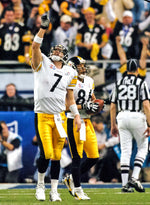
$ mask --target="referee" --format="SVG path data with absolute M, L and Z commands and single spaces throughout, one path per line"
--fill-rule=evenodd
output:
M 130 59 L 127 63 L 127 75 L 121 79 L 117 81 L 111 95 L 111 105 L 110 109 L 111 121 L 111 132 L 113 136 L 120 136 L 121 154 L 121 170 L 122 188 L 122 192 L 133 192 L 135 191 L 130 187 L 134 187 L 136 191 L 141 192 L 145 192 L 145 190 L 138 179 L 140 172 L 148 151 L 148 136 L 150 136 L 150 106 L 149 102 L 150 98 L 149 90 L 146 82 L 138 77 L 138 61 L 135 59 Z M 136 140 L 138 150 L 134 162 L 134 166 L 131 178 L 128 182 L 130 165 L 130 160 L 132 152 L 132 139 Z M 116 115 L 117 110 L 118 112 L 117 117 Z M 118 123 L 116 125 L 116 118 Z

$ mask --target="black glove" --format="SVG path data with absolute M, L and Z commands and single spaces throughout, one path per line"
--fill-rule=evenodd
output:
M 47 29 L 49 26 L 50 21 L 49 16 L 49 12 L 45 13 L 41 16 L 41 28 L 43 29 Z
M 97 112 L 99 108 L 99 104 L 97 103 L 91 102 L 87 102 L 82 105 L 82 109 L 86 109 L 84 110 L 89 111 L 96 113 L 94 112 Z

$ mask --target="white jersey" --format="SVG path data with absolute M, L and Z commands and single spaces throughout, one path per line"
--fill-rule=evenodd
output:
M 59 26 L 54 33 L 54 39 L 53 44 L 56 45 L 60 44 L 64 46 L 69 51 L 68 56 L 68 58 L 70 58 L 78 55 L 77 45 L 76 47 L 75 42 L 76 38 L 77 30 L 76 28 L 72 26 L 68 31 L 65 31 Z
M 77 81 L 76 88 L 75 86 L 74 93 L 74 97 L 77 105 L 80 104 L 82 104 L 91 100 L 92 95 L 94 90 L 94 82 L 92 78 L 88 76 L 87 75 L 84 79 L 84 82 L 82 82 L 78 80 Z M 86 118 L 90 118 L 90 115 L 87 114 L 85 110 L 79 110 L 80 116 L 80 117 L 85 119 Z M 68 112 L 67 115 L 68 118 L 74 118 L 74 117 L 71 112 Z
M 39 72 L 34 72 L 34 109 L 35 113 L 39 113 L 56 114 L 61 112 L 65 110 L 65 101 L 67 90 L 68 89 L 74 89 L 77 81 L 77 73 L 72 67 L 65 65 L 61 68 L 63 69 L 58 69 L 48 57 L 43 54 L 42 55 L 43 59 L 41 68 L 37 71 Z

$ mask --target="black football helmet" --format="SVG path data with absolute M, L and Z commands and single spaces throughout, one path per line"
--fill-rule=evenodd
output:
M 84 78 L 88 72 L 88 68 L 86 64 L 86 60 L 79 56 L 74 56 L 76 57 L 73 57 L 69 59 L 67 64 L 76 70 L 77 70 L 78 73 L 78 77 L 82 79 L 84 79 Z M 80 66 L 81 64 L 81 68 Z M 85 66 L 82 66 L 83 65 Z
M 62 45 L 56 45 L 52 47 L 51 48 L 49 58 L 54 61 L 60 61 L 61 60 L 65 63 L 67 61 L 68 57 L 68 50 Z M 59 50 L 59 52 L 63 53 L 63 57 L 62 58 L 58 55 L 53 54 L 54 50 Z

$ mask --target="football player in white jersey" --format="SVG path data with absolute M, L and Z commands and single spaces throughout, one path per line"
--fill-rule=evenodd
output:
M 92 78 L 86 75 L 87 71 L 86 65 L 86 61 L 82 58 L 78 56 L 71 58 L 68 62 L 68 64 L 75 68 L 78 72 L 78 80 L 76 86 L 74 90 L 74 96 L 80 113 L 81 119 L 81 127 L 80 132 L 76 132 L 74 128 L 74 117 L 71 112 L 67 112 L 67 128 L 68 136 L 70 147 L 72 158 L 72 165 L 71 174 L 64 178 L 63 182 L 68 187 L 69 191 L 76 199 L 81 200 L 89 200 L 90 198 L 84 193 L 80 183 L 80 176 L 91 168 L 97 161 L 99 157 L 97 138 L 92 124 L 90 120 L 90 116 L 86 112 L 88 111 L 97 112 L 98 108 L 98 104 L 93 101 L 97 99 L 94 94 L 94 82 Z M 83 156 L 83 152 L 84 150 L 87 156 L 85 161 L 80 165 L 81 159 Z
M 36 196 L 37 200 L 45 201 L 45 190 L 44 181 L 45 173 L 49 163 L 49 159 L 51 159 L 51 184 L 50 201 L 62 201 L 57 191 L 58 181 L 60 168 L 60 164 L 61 152 L 63 148 L 66 135 L 65 128 L 66 122 L 65 124 L 66 119 L 64 111 L 66 108 L 66 103 L 75 118 L 75 126 L 78 132 L 80 130 L 81 124 L 80 116 L 74 99 L 73 90 L 75 87 L 77 80 L 77 73 L 74 69 L 64 64 L 67 59 L 67 50 L 61 45 L 57 45 L 51 48 L 50 54 L 49 58 L 41 53 L 40 46 L 42 42 L 45 32 L 49 25 L 49 19 L 48 14 L 43 14 L 42 19 L 41 28 L 35 37 L 32 46 L 32 66 L 34 73 L 34 100 L 35 122 L 35 126 L 38 143 L 40 150 L 40 156 L 38 160 L 38 180 L 36 190 Z

